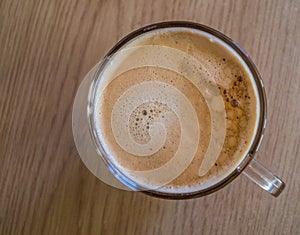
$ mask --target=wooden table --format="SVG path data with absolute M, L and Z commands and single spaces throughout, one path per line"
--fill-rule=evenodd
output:
M 41 1 L 27 0 L 1 0 L 0 5 L 0 160 L 0 234 L 85 234 L 173 234 L 300 234 L 300 110 L 300 0 L 213 1 L 181 0 L 165 1 L 131 1 L 45 0 Z M 165 20 L 186 20 L 199 22 L 217 29 L 239 42 L 249 53 L 256 64 L 265 82 L 268 100 L 268 126 L 258 159 L 275 172 L 287 183 L 286 189 L 278 199 L 273 198 L 243 176 L 238 177 L 234 182 L 216 193 L 202 198 L 184 201 L 173 201 L 157 199 L 138 193 L 122 191 L 106 185 L 89 172 L 80 159 L 74 144 L 71 127 L 72 104 L 77 89 L 84 76 L 122 36 L 144 25 Z

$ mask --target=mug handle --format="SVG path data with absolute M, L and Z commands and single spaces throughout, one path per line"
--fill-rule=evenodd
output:
M 285 187 L 285 183 L 278 177 L 269 170 L 254 158 L 252 158 L 252 159 L 244 169 L 238 168 L 238 170 L 248 177 L 248 178 L 275 197 L 278 197 L 284 189 Z

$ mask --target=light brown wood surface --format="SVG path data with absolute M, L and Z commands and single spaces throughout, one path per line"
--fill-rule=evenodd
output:
M 261 0 L 228 1 L 180 0 L 167 1 L 137 0 L 120 1 L 114 0 L 93 1 L 89 0 L 0 0 L 0 192 L 0 234 L 68 234 L 118 234 L 173 234 L 300 234 L 300 59 L 300 0 L 267 1 Z M 265 137 L 257 158 L 285 181 L 287 186 L 282 195 L 276 199 L 269 195 L 242 175 L 223 189 L 206 197 L 183 201 L 173 201 L 157 199 L 138 193 L 122 191 L 106 185 L 89 172 L 80 159 L 74 144 L 71 127 L 72 104 L 77 89 L 84 76 L 122 36 L 144 25 L 165 20 L 187 20 L 202 23 L 217 29 L 231 37 L 246 49 L 256 64 L 265 82 L 268 101 L 268 123 Z

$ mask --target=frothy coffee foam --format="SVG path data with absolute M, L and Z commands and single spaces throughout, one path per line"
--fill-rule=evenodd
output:
M 238 159 L 226 158 L 228 163 L 223 166 L 215 167 L 216 161 L 220 161 L 225 147 L 232 145 L 238 150 L 238 139 L 228 134 L 235 125 L 228 114 L 228 105 L 224 99 L 224 91 L 220 88 L 230 84 L 224 82 L 218 75 L 217 69 L 211 69 L 204 61 L 205 57 L 200 58 L 188 52 L 189 46 L 193 45 L 193 41 L 187 36 L 192 35 L 200 39 L 200 34 L 180 29 L 166 32 L 162 30 L 142 37 L 132 42 L 115 55 L 102 73 L 97 88 L 96 102 L 95 110 L 98 115 L 95 119 L 97 134 L 102 145 L 111 160 L 126 176 L 144 187 L 153 189 L 159 187 L 161 191 L 174 192 L 193 191 L 209 186 L 227 176 L 242 158 L 249 145 L 252 136 L 248 136 L 248 143 L 244 145 Z M 165 43 L 176 39 L 168 39 L 168 34 L 173 36 L 177 34 L 186 34 L 187 47 L 185 52 L 180 46 L 171 46 Z M 230 103 L 231 107 L 238 101 L 241 108 L 243 103 L 240 97 L 239 101 L 231 99 Z M 243 79 L 251 81 L 244 73 Z M 250 122 L 248 117 L 246 125 Z

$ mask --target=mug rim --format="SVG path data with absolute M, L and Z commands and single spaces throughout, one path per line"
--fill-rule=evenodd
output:
M 120 181 L 132 190 L 141 192 L 148 195 L 160 198 L 171 199 L 187 199 L 199 197 L 207 195 L 219 190 L 227 185 L 235 179 L 245 168 L 251 161 L 258 150 L 261 144 L 263 138 L 266 125 L 267 109 L 267 104 L 264 84 L 258 70 L 246 51 L 236 42 L 227 36 L 217 30 L 205 25 L 188 21 L 167 21 L 151 24 L 140 28 L 130 33 L 117 42 L 111 50 L 105 55 L 94 76 L 89 90 L 87 113 L 90 133 L 98 154 L 100 155 L 110 172 Z M 129 42 L 137 37 L 149 32 L 160 29 L 175 28 L 176 27 L 199 30 L 211 34 L 224 42 L 236 52 L 247 65 L 254 79 L 258 93 L 260 112 L 258 116 L 258 124 L 254 139 L 247 154 L 243 158 L 238 166 L 228 175 L 223 179 L 216 183 L 206 188 L 194 192 L 182 193 L 169 193 L 146 189 L 138 185 L 127 177 L 108 160 L 103 148 L 99 142 L 95 131 L 93 118 L 94 116 L 94 101 L 96 90 L 97 82 L 100 78 L 100 74 L 103 70 L 113 55 Z

